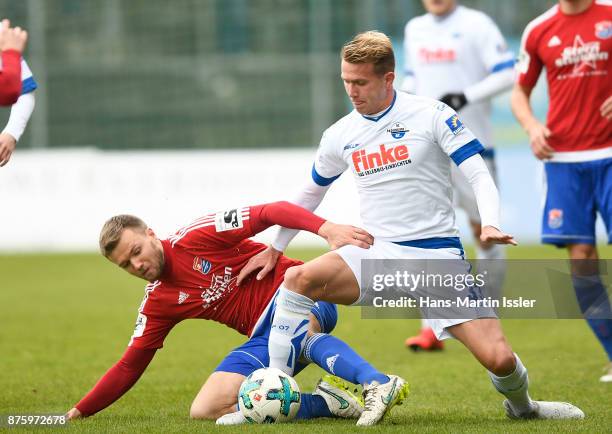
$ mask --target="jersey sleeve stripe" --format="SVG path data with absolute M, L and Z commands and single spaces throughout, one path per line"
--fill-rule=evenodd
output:
M 169 238 L 171 242 L 172 247 L 174 247 L 176 243 L 182 239 L 188 233 L 194 230 L 209 226 L 211 226 L 215 225 L 215 224 L 214 220 L 213 222 L 204 223 L 199 225 L 195 225 L 184 231 L 182 231 L 174 236 Z
M 484 147 L 478 139 L 474 139 L 452 153 L 450 157 L 458 167 L 463 161 L 474 155 L 478 154 L 484 151 Z
M 492 67 L 491 72 L 491 73 L 495 73 L 506 69 L 513 68 L 515 64 L 515 60 L 514 59 L 511 59 L 506 61 L 497 64 Z
M 314 163 L 312 167 L 312 173 L 311 171 L 313 181 L 320 186 L 327 186 L 329 185 L 341 176 L 341 174 L 333 177 L 327 178 L 322 176 L 317 172 Z
M 37 89 L 38 86 L 36 82 L 33 77 L 30 77 L 23 81 L 22 82 L 22 86 L 21 95 L 26 94 L 33 91 L 33 90 Z

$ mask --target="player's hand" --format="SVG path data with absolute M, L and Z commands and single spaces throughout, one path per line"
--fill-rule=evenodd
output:
M 536 121 L 526 129 L 528 134 L 533 154 L 540 160 L 546 160 L 552 157 L 554 150 L 549 145 L 547 140 L 551 135 L 551 131 L 544 125 Z
M 16 145 L 16 141 L 14 137 L 7 133 L 0 133 L 0 167 L 1 167 L 7 164 L 14 150 Z
M 609 96 L 600 107 L 600 110 L 602 117 L 606 118 L 609 122 L 612 118 L 612 96 Z
M 21 53 L 24 51 L 27 41 L 28 36 L 27 32 L 19 27 L 11 28 L 10 25 L 10 21 L 7 19 L 3 19 L 0 25 L 0 50 L 15 50 Z
M 373 244 L 374 240 L 373 236 L 363 229 L 354 226 L 337 224 L 327 221 L 319 228 L 318 234 L 326 240 L 329 245 L 331 250 L 334 250 L 348 244 L 367 249 Z
M 67 412 L 65 416 L 68 420 L 72 420 L 77 419 L 82 417 L 82 415 L 80 411 L 76 408 L 73 408 Z
M 517 245 L 517 243 L 512 235 L 506 234 L 502 232 L 496 228 L 492 226 L 484 226 L 481 231 L 480 239 L 483 243 L 498 244 L 504 244 Z
M 250 258 L 246 265 L 242 269 L 239 274 L 236 281 L 236 285 L 239 286 L 242 282 L 245 279 L 255 270 L 260 270 L 256 277 L 257 280 L 262 280 L 267 275 L 269 271 L 273 269 L 282 253 L 271 246 L 268 246 L 267 249 Z
M 467 105 L 467 101 L 466 97 L 464 93 L 448 93 L 443 95 L 439 100 L 449 106 L 456 111 L 458 111 L 466 105 Z

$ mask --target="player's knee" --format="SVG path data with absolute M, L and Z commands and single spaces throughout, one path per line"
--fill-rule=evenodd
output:
M 314 287 L 312 275 L 307 268 L 302 265 L 301 266 L 291 267 L 285 272 L 284 281 L 285 286 L 289 289 L 304 295 L 310 295 Z
M 594 245 L 584 244 L 575 244 L 568 247 L 570 258 L 574 260 L 580 260 L 597 259 L 597 254 L 596 249 Z

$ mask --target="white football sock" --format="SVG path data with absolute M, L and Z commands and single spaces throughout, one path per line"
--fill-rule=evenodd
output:
M 220 417 L 216 421 L 216 425 L 237 425 L 247 423 L 247 420 L 239 410 L 235 412 L 226 414 Z
M 424 318 L 422 318 L 421 321 L 421 328 L 423 329 L 430 328 L 430 326 L 426 319 Z
M 494 245 L 487 249 L 482 249 L 479 245 L 475 245 L 478 273 L 484 273 L 486 270 L 486 275 L 485 280 L 487 284 L 486 287 L 486 295 L 500 299 L 506 271 L 506 263 L 505 258 L 506 256 L 505 247 L 501 245 Z
M 309 315 L 314 305 L 314 301 L 307 297 L 289 290 L 282 284 L 276 299 L 276 306 L 268 344 L 268 348 L 270 359 L 269 367 L 280 369 L 289 375 L 293 375 L 295 364 L 301 353 L 308 330 Z
M 533 408 L 533 402 L 529 396 L 528 391 L 529 380 L 527 371 L 517 354 L 515 352 L 516 366 L 515 371 L 507 376 L 503 377 L 499 377 L 489 371 L 489 375 L 495 388 L 507 398 L 514 412 L 518 415 L 530 412 Z

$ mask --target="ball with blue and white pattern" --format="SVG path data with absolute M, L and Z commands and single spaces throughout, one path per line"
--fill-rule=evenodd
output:
M 242 383 L 238 395 L 238 401 L 240 410 L 245 418 L 252 423 L 272 423 L 287 422 L 295 417 L 301 404 L 301 394 L 295 379 L 276 368 L 261 368 L 250 374 Z

